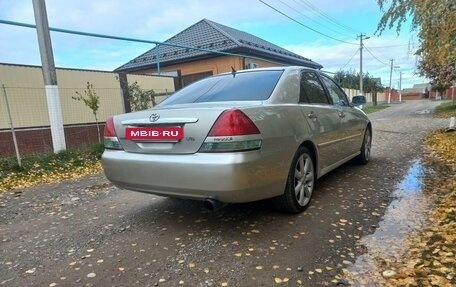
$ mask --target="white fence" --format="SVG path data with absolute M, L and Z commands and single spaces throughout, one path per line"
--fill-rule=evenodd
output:
M 360 93 L 360 91 L 359 90 L 351 89 L 344 89 L 345 92 L 348 96 L 350 100 L 351 101 L 353 97 L 359 95 Z M 388 95 L 382 92 L 378 92 L 377 95 L 377 103 L 383 103 L 387 102 L 387 99 Z M 373 102 L 373 94 L 371 93 L 364 93 L 365 96 L 368 104 L 372 104 Z

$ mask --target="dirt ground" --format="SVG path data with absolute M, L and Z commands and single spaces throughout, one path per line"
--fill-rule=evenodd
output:
M 354 263 L 358 257 L 366 252 L 360 241 L 375 231 L 393 198 L 393 193 L 412 165 L 421 159 L 423 137 L 427 132 L 447 126 L 447 120 L 432 118 L 429 113 L 438 103 L 425 100 L 398 104 L 370 115 L 374 130 L 372 160 L 366 167 L 348 163 L 318 181 L 310 208 L 300 215 L 288 215 L 277 212 L 267 201 L 230 205 L 214 213 L 203 210 L 201 202 L 165 198 L 118 189 L 114 187 L 100 173 L 79 179 L 0 193 L 0 286 L 243 286 L 331 286 L 335 275 Z

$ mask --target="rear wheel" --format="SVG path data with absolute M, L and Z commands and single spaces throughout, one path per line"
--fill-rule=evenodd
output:
M 360 153 L 355 159 L 356 162 L 362 164 L 366 164 L 369 162 L 370 158 L 372 139 L 372 134 L 370 128 L 366 128 L 364 136 L 363 143 L 361 147 Z
M 304 211 L 310 203 L 312 194 L 314 189 L 315 177 L 315 169 L 313 160 L 311 154 L 308 149 L 304 147 L 300 147 L 296 153 L 291 165 L 284 194 L 276 198 L 276 205 L 283 211 L 291 213 L 298 213 Z

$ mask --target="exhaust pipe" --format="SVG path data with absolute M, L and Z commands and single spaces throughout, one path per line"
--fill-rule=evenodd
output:
M 226 204 L 217 200 L 209 198 L 203 201 L 203 208 L 208 211 L 211 212 L 215 212 L 219 210 L 225 206 Z

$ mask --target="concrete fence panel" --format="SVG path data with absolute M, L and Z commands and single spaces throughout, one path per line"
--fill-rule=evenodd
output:
M 41 67 L 5 64 L 0 64 L 0 156 L 14 155 L 14 151 L 10 127 L 9 114 L 11 115 L 13 125 L 17 132 L 19 148 L 21 153 L 52 152 L 52 141 L 49 128 L 50 124 Z M 83 95 L 89 81 L 92 84 L 95 92 L 99 98 L 99 107 L 97 114 L 102 134 L 105 119 L 109 116 L 124 113 L 124 98 L 117 73 L 100 71 L 68 69 L 56 69 L 67 148 L 98 142 L 98 135 L 92 110 L 81 101 L 72 98 L 77 96 L 76 91 Z M 127 75 L 129 83 L 137 82 L 140 87 L 145 90 L 152 89 L 163 98 L 174 92 L 174 79 L 170 77 L 164 77 L 145 75 Z M 4 86 L 10 109 L 7 109 L 2 85 Z M 158 98 L 157 102 L 162 99 Z

